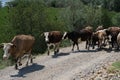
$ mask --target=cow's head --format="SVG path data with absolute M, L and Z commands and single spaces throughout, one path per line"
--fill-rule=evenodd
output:
M 48 42 L 49 42 L 49 32 L 44 32 L 43 34 L 45 38 L 45 41 Z
M 15 47 L 15 45 L 11 43 L 2 43 L 3 47 L 4 54 L 3 55 L 3 59 L 8 59 L 12 52 L 14 47 Z

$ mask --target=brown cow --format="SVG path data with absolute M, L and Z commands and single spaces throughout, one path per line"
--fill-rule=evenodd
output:
M 47 43 L 48 50 L 48 54 L 47 52 L 48 56 L 50 52 L 49 49 L 50 51 L 50 46 L 53 45 L 54 47 L 54 54 L 58 53 L 59 51 L 59 46 L 62 39 L 63 35 L 60 31 L 51 31 L 49 32 L 44 32 L 43 34 L 45 38 L 45 42 Z
M 119 51 L 120 43 L 120 32 L 117 37 L 117 48 Z
M 32 64 L 33 60 L 32 62 L 32 56 L 31 52 L 33 45 L 35 41 L 35 38 L 33 36 L 29 35 L 18 35 L 14 37 L 10 43 L 2 43 L 4 52 L 3 59 L 8 59 L 10 55 L 15 59 L 15 64 L 16 62 L 15 67 L 15 69 L 18 69 L 18 67 L 17 63 L 19 63 L 19 65 L 23 65 L 21 63 L 21 57 L 22 57 L 26 54 L 28 54 L 29 55 L 28 60 L 26 65 L 28 65 L 29 58 L 30 59 Z
M 111 42 L 112 48 L 118 47 L 117 46 L 117 35 L 119 34 L 120 30 L 120 28 L 118 27 L 109 27 L 107 30 L 108 33 L 111 37 Z

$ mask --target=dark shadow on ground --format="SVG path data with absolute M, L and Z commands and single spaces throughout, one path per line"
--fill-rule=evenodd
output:
M 120 52 L 120 49 L 114 49 L 114 52 Z
M 112 48 L 97 48 L 98 51 L 105 51 L 109 53 L 111 53 L 112 50 L 113 52 Z
M 76 53 L 83 52 L 87 53 L 92 52 L 97 52 L 97 50 L 77 50 L 79 51 L 74 51 L 71 53 Z
M 11 77 L 27 77 L 23 75 L 30 73 L 41 70 L 46 66 L 40 65 L 39 65 L 36 63 L 33 64 L 29 66 L 25 67 L 24 67 L 20 69 L 19 70 L 18 74 L 14 75 L 11 75 Z
M 57 54 L 52 56 L 52 58 L 57 58 L 61 56 L 66 56 L 70 54 L 68 51 L 68 53 L 64 53 L 60 52 L 62 53 L 57 53 Z

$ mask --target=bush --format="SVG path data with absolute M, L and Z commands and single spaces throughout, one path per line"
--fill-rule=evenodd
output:
M 117 13 L 112 19 L 113 25 L 116 26 L 120 26 L 120 13 Z

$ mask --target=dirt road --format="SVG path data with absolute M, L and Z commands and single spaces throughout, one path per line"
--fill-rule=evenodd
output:
M 104 51 L 105 50 L 100 51 L 92 50 L 88 51 L 83 48 L 85 48 L 84 43 L 83 43 L 79 45 L 80 47 L 80 51 L 76 52 L 71 52 L 71 47 L 68 47 L 60 49 L 60 53 L 58 55 L 54 56 L 53 57 L 53 53 L 49 56 L 45 55 L 47 54 L 41 56 L 37 56 L 34 60 L 34 64 L 32 64 L 27 67 L 22 66 L 19 70 L 15 70 L 14 67 L 15 66 L 8 67 L 2 70 L 0 70 L 0 80 L 89 80 L 90 76 L 92 76 L 92 72 L 93 73 L 100 69 L 101 67 L 106 66 L 112 62 L 118 60 L 120 60 L 120 52 L 110 51 L 112 52 Z

